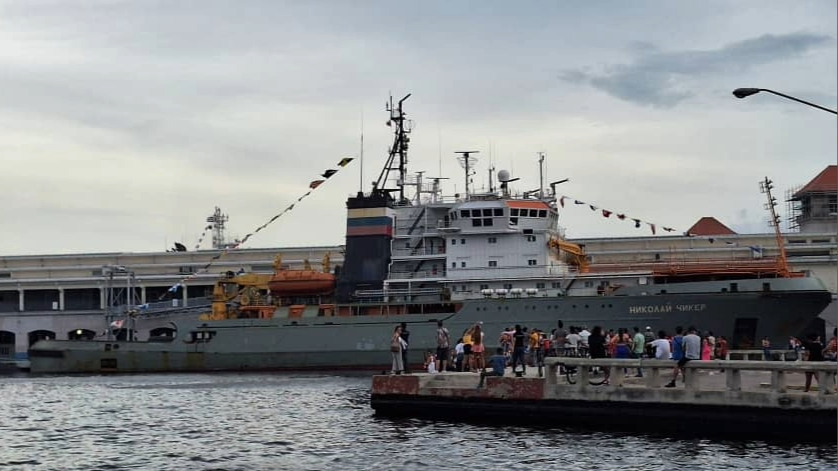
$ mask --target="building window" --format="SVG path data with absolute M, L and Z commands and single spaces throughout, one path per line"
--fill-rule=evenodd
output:
M 535 242 L 536 240 L 536 236 L 532 235 L 528 235 L 527 237 L 527 241 L 530 242 Z
M 462 262 L 461 263 L 461 268 L 465 268 L 466 266 L 466 262 L 464 261 Z
M 489 285 L 487 284 L 481 284 L 480 286 L 480 290 L 482 290 L 489 289 Z
M 488 266 L 491 267 L 497 267 L 497 261 L 495 260 L 491 260 L 489 261 L 488 262 Z
M 557 289 L 561 288 L 561 283 L 559 282 L 553 282 L 551 285 L 552 288 Z
M 533 259 L 529 259 L 528 261 L 528 265 L 530 266 L 534 266 L 537 265 L 537 260 Z
M 461 239 L 460 242 L 462 244 L 466 244 L 466 239 Z
M 545 283 L 536 283 L 536 288 L 539 289 L 544 289 L 545 287 Z
M 467 285 L 462 285 L 461 288 L 462 291 L 467 291 Z
M 456 285 L 452 285 L 452 291 L 455 292 L 457 291 L 457 287 Z
M 503 287 L 508 290 L 512 289 L 512 284 L 504 284 Z
M 593 287 L 593 281 L 585 281 L 584 286 L 585 288 L 589 288 Z
M 456 268 L 456 262 L 452 262 L 452 268 Z
M 485 217 L 491 217 L 493 213 L 493 211 L 490 207 L 489 209 L 483 209 L 482 211 L 482 215 Z
M 456 245 L 457 241 L 456 239 L 451 239 L 451 245 Z
M 497 242 L 497 238 L 495 237 L 489 237 L 488 239 L 488 243 L 491 244 L 496 244 Z

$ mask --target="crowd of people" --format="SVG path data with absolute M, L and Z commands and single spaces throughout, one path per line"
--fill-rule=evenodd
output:
M 520 325 L 506 327 L 497 340 L 499 347 L 486 359 L 486 335 L 480 322 L 466 329 L 454 342 L 448 329 L 439 320 L 436 332 L 437 350 L 425 352 L 424 369 L 430 373 L 449 371 L 481 373 L 481 384 L 486 376 L 503 375 L 507 367 L 511 367 L 513 373 L 525 373 L 527 366 L 534 367 L 542 365 L 545 357 L 636 358 L 652 358 L 662 360 L 674 360 L 673 380 L 665 386 L 674 388 L 686 362 L 694 360 L 726 359 L 729 349 L 728 340 L 723 336 L 715 336 L 710 330 L 702 333 L 692 325 L 685 330 L 679 326 L 671 333 L 660 329 L 655 333 L 649 325 L 642 332 L 639 327 L 611 329 L 595 326 L 589 331 L 587 326 L 570 326 L 566 328 L 561 320 L 550 333 Z M 838 356 L 838 328 L 825 346 L 818 335 L 812 334 L 802 341 L 792 337 L 789 342 L 789 348 L 799 352 L 799 358 L 808 361 L 836 360 Z M 409 334 L 406 324 L 402 323 L 394 329 L 391 345 L 393 374 L 409 372 L 406 354 L 409 343 Z M 765 337 L 761 343 L 767 359 L 770 359 L 770 342 Z M 807 373 L 805 390 L 809 390 L 814 375 Z M 637 368 L 637 377 L 643 377 L 642 369 Z

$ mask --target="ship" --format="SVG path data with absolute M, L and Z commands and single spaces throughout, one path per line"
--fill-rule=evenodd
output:
M 100 338 L 76 340 L 39 340 L 28 349 L 31 373 L 129 373 L 338 369 L 377 370 L 389 368 L 391 335 L 402 322 L 409 332 L 408 361 L 413 365 L 421 363 L 426 352 L 435 351 L 437 323 L 441 321 L 455 339 L 474 324 L 482 324 L 488 348 L 495 346 L 502 330 L 516 324 L 549 332 L 561 321 L 567 326 L 645 327 L 672 332 L 679 326 L 726 336 L 733 347 L 748 348 L 766 336 L 778 345 L 801 333 L 831 301 L 831 294 L 819 279 L 789 270 L 776 224 L 780 257 L 749 260 L 666 260 L 634 265 L 600 265 L 591 262 L 580 245 L 567 241 L 558 223 L 557 181 L 520 195 L 509 185 L 517 180 L 506 171 L 489 172 L 489 188 L 479 192 L 471 188 L 477 151 L 457 152 L 465 174 L 465 193 L 444 197 L 440 177 L 428 178 L 421 172 L 408 174 L 407 161 L 412 125 L 403 108 L 409 94 L 395 103 L 390 98 L 387 109 L 394 135 L 387 159 L 370 191 L 348 197 L 344 262 L 332 268 L 327 253 L 319 268 L 288 269 L 277 255 L 272 273 L 226 274 L 213 288 L 212 309 L 199 315 L 138 313 L 131 309 Z

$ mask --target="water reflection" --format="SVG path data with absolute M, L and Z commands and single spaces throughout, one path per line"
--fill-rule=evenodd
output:
M 375 418 L 369 407 L 369 376 L 224 374 L 220 375 L 166 375 L 6 378 L 0 384 L 0 433 L 4 438 L 0 462 L 2 469 L 248 469 L 448 469 L 454 467 L 485 469 L 599 469 L 603 470 L 706 469 L 836 469 L 835 449 L 830 446 L 795 446 L 754 442 L 745 444 L 727 441 L 673 439 L 635 434 L 580 431 L 558 426 L 551 429 L 410 419 Z

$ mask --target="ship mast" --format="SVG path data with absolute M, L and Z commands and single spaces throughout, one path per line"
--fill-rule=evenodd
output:
M 470 192 L 470 183 L 471 177 L 475 174 L 471 166 L 476 163 L 476 157 L 472 157 L 471 154 L 476 154 L 480 151 L 456 151 L 455 154 L 462 154 L 457 158 L 465 172 L 465 200 L 468 200 Z
M 777 204 L 776 199 L 772 196 L 771 191 L 773 188 L 773 182 L 766 176 L 764 180 L 760 182 L 760 192 L 766 194 L 767 200 L 765 207 L 770 212 L 771 216 L 770 225 L 773 226 L 780 256 L 779 261 L 779 266 L 782 276 L 788 277 L 790 271 L 788 265 L 784 241 L 780 229 L 780 219 L 776 212 L 775 208 Z
M 394 105 L 392 95 L 385 109 L 390 112 L 390 118 L 387 122 L 387 126 L 395 126 L 393 144 L 389 150 L 389 157 L 378 178 L 374 183 L 373 192 L 380 191 L 385 193 L 398 192 L 398 203 L 403 204 L 408 202 L 405 197 L 404 189 L 407 171 L 407 154 L 409 139 L 408 135 L 412 130 L 412 121 L 407 120 L 403 108 L 403 102 L 412 95 L 408 94 Z M 386 188 L 387 183 L 390 177 L 390 172 L 398 171 L 398 179 L 396 183 L 396 188 Z

